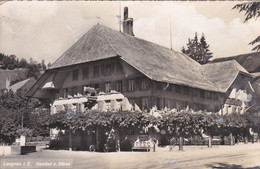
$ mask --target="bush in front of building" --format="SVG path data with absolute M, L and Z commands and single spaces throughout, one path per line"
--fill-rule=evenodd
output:
M 48 120 L 49 127 L 59 129 L 76 131 L 77 130 L 82 130 L 90 132 L 94 132 L 101 127 L 104 133 L 113 131 L 113 135 L 106 134 L 103 141 L 99 146 L 100 151 L 112 151 L 119 150 L 121 145 L 123 149 L 129 149 L 129 144 L 133 144 L 133 139 L 132 141 L 124 139 L 131 135 L 143 135 L 143 134 L 160 136 L 159 139 L 164 137 L 166 140 L 165 144 L 170 144 L 171 138 L 176 138 L 175 143 L 177 145 L 209 145 L 209 147 L 213 144 L 223 144 L 228 142 L 223 139 L 227 136 L 231 138 L 245 137 L 249 136 L 248 130 L 253 127 L 259 124 L 259 117 L 248 114 L 231 114 L 222 116 L 218 114 L 199 111 L 198 113 L 191 110 L 183 110 L 179 111 L 173 110 L 161 111 L 159 112 L 160 116 L 154 116 L 153 114 L 144 112 L 100 112 L 89 110 L 83 113 L 67 113 L 63 112 L 52 115 Z M 232 144 L 236 141 L 233 139 L 228 143 Z
M 62 148 L 61 143 L 61 141 L 59 140 L 50 140 L 49 145 L 49 149 L 61 149 Z

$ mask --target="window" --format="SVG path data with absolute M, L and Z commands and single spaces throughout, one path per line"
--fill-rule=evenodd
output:
M 181 86 L 179 85 L 175 85 L 176 94 L 177 93 L 181 93 Z
M 198 89 L 193 88 L 192 93 L 194 97 L 197 97 L 198 95 Z
M 133 79 L 132 79 L 128 81 L 128 91 L 134 91 L 135 89 L 135 83 Z
M 99 89 L 99 84 L 95 84 L 93 85 L 95 89 Z
M 68 97 L 68 88 L 64 88 L 63 91 L 63 97 L 66 98 Z
M 89 77 L 89 72 L 87 67 L 86 67 L 82 69 L 82 79 L 88 79 Z
M 104 76 L 105 74 L 105 64 L 101 64 L 100 68 L 101 70 L 101 76 Z
M 113 74 L 114 74 L 115 70 L 115 63 L 111 63 L 110 66 L 110 73 Z
M 142 106 L 142 110 L 148 109 L 148 99 L 149 98 L 145 97 L 141 99 Z
M 183 91 L 184 95 L 189 95 L 190 91 L 189 92 L 189 87 L 185 86 L 183 86 Z
M 129 98 L 129 103 L 133 106 L 135 106 L 135 99 L 133 98 Z
M 176 100 L 173 99 L 172 102 L 172 108 L 176 108 Z
M 102 64 L 101 67 L 101 75 L 104 76 L 108 76 L 113 74 L 114 73 L 115 65 L 114 63 L 109 63 L 111 64 Z
M 72 96 L 78 93 L 78 89 L 76 85 L 75 87 L 73 87 L 71 88 L 71 92 Z
M 158 90 L 162 90 L 163 88 L 162 83 L 158 82 L 156 84 L 156 89 Z
M 166 89 L 166 91 L 171 92 L 172 92 L 172 88 L 173 86 L 169 84 L 169 85 Z
M 108 82 L 106 83 L 105 84 L 105 92 L 108 93 L 111 91 L 111 84 L 112 83 Z
M 148 89 L 149 88 L 149 84 L 148 79 L 145 78 L 141 80 L 141 89 L 144 90 Z
M 214 112 L 218 112 L 220 108 L 218 106 L 214 106 Z M 240 112 L 239 110 L 238 112 Z
M 182 108 L 181 101 L 176 101 L 176 108 L 177 110 L 181 110 Z
M 214 100 L 217 101 L 218 101 L 218 94 L 214 92 L 213 97 Z
M 206 98 L 211 99 L 212 99 L 212 92 L 208 91 L 206 91 Z
M 201 98 L 205 98 L 205 91 L 204 90 L 200 90 L 200 96 Z
M 100 76 L 99 68 L 99 65 L 96 65 L 95 67 L 94 65 L 93 76 L 95 78 Z
M 171 105 L 171 100 L 169 99 L 165 99 L 165 107 L 169 108 L 173 107 Z
M 74 81 L 78 80 L 78 69 L 74 69 L 73 72 L 72 77 L 73 82 Z
M 189 102 L 188 101 L 184 101 L 184 108 L 187 108 L 189 106 L 190 108 Z
M 198 109 L 204 111 L 206 109 L 206 105 L 202 104 L 198 104 L 199 108 L 198 106 Z
M 116 84 L 116 91 L 121 92 L 122 90 L 122 81 L 117 81 Z
M 172 93 L 176 92 L 176 88 L 175 85 L 171 85 L 170 87 L 172 92 L 174 92 Z
M 110 64 L 106 64 L 104 68 L 105 68 L 104 72 L 104 76 L 105 75 L 108 76 L 106 75 L 111 75 L 111 65 Z
M 116 73 L 119 74 L 123 73 L 123 68 L 120 62 L 116 62 Z
M 114 73 L 114 63 L 110 63 L 112 64 L 106 64 L 105 66 L 105 70 L 104 74 L 106 75 L 110 75 Z
M 78 86 L 78 93 L 80 94 L 84 94 L 84 86 Z

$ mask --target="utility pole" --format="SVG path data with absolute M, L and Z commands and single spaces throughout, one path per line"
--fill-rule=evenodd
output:
M 119 2 L 119 15 L 116 15 L 117 19 L 118 17 L 119 30 L 121 33 L 121 2 Z
M 170 46 L 172 51 L 172 31 L 171 28 L 172 30 L 171 25 L 171 15 L 170 18 Z
M 120 1 L 119 8 L 119 30 L 121 33 L 121 3 Z

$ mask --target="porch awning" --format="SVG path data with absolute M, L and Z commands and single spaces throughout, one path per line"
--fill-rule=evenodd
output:
M 59 105 L 74 104 L 87 102 L 89 100 L 86 98 L 76 98 L 74 99 L 69 99 L 59 100 L 55 100 L 53 103 L 54 106 Z
M 46 84 L 41 88 L 44 89 L 56 89 L 53 82 L 51 80 L 50 82 L 46 82 Z
M 120 93 L 115 93 L 117 94 L 106 94 L 97 96 L 97 101 L 106 100 L 112 100 L 123 99 L 124 97 L 124 95 Z

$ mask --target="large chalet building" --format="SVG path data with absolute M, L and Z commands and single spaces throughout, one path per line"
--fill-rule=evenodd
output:
M 55 100 L 79 94 L 84 95 L 84 87 L 92 87 L 98 92 L 103 92 L 108 93 L 112 90 L 120 92 L 127 98 L 131 104 L 136 104 L 143 110 L 156 106 L 160 109 L 164 107 L 182 109 L 188 107 L 194 110 L 203 110 L 215 112 L 227 112 L 231 109 L 239 112 L 244 109 L 250 106 L 250 99 L 241 99 L 240 94 L 250 94 L 254 95 L 252 87 L 250 84 L 252 77 L 243 67 L 234 60 L 201 65 L 184 54 L 145 40 L 135 37 L 133 33 L 133 18 L 128 18 L 127 9 L 126 11 L 123 24 L 123 33 L 99 24 L 95 25 L 61 56 L 52 65 L 37 81 L 27 93 L 27 96 L 34 97 L 47 101 L 51 103 Z

